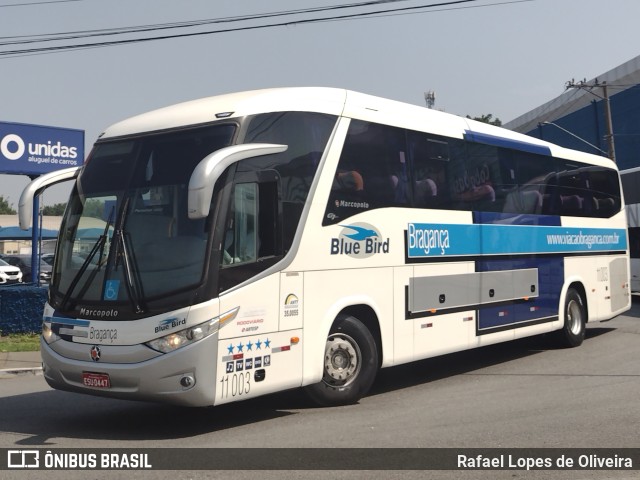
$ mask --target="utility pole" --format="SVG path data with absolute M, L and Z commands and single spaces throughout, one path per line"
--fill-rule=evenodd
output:
M 615 163 L 616 161 L 615 148 L 610 103 L 606 81 L 601 83 L 596 78 L 593 85 L 587 84 L 586 79 L 577 83 L 573 80 L 566 82 L 565 89 L 576 88 L 585 90 L 600 99 L 604 101 L 604 110 L 606 130 L 607 130 L 606 136 L 608 147 L 608 152 L 609 158 Z M 601 87 L 603 92 L 602 96 L 598 95 L 591 90 L 596 87 Z

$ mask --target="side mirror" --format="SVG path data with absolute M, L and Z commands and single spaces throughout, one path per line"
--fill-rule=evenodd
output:
M 22 230 L 27 230 L 31 227 L 31 223 L 33 215 L 33 201 L 34 197 L 42 192 L 46 188 L 52 185 L 73 179 L 77 176 L 82 167 L 73 167 L 52 172 L 38 177 L 29 183 L 24 189 L 20 197 L 18 207 L 19 225 Z
M 222 148 L 205 157 L 195 168 L 190 178 L 188 190 L 188 218 L 193 219 L 200 219 L 208 216 L 214 188 L 216 182 L 225 169 L 234 163 L 244 159 L 287 151 L 288 145 L 266 144 L 242 144 Z

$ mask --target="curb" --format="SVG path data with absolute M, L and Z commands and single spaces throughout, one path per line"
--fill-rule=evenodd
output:
M 27 367 L 23 368 L 16 368 L 0 369 L 0 379 L 12 378 L 19 375 L 25 375 L 29 374 L 36 375 L 42 375 L 43 371 L 42 367 Z

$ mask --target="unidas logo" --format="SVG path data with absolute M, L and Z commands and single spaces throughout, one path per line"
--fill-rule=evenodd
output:
M 339 225 L 343 228 L 338 237 L 331 238 L 330 255 L 346 255 L 355 258 L 366 258 L 378 254 L 385 254 L 389 253 L 390 241 L 388 237 L 384 238 L 381 234 L 378 229 L 371 225 L 363 223 L 356 223 L 349 225 Z
M 66 159 L 75 160 L 78 156 L 77 147 L 71 147 L 63 145 L 60 141 L 53 143 L 50 140 L 45 143 L 26 143 L 18 134 L 6 134 L 0 141 L 0 151 L 5 158 L 9 160 L 18 160 L 26 154 L 33 156 L 43 156 L 52 157 L 60 159 Z

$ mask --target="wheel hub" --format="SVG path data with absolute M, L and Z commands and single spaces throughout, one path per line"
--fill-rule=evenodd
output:
M 570 300 L 567 310 L 567 323 L 571 332 L 576 335 L 580 333 L 581 327 L 581 312 L 579 304 L 574 300 Z
M 356 342 L 349 336 L 342 334 L 334 334 L 328 337 L 325 350 L 324 375 L 323 381 L 332 386 L 345 386 L 352 382 L 357 376 L 360 370 L 361 362 L 360 363 L 361 354 Z

